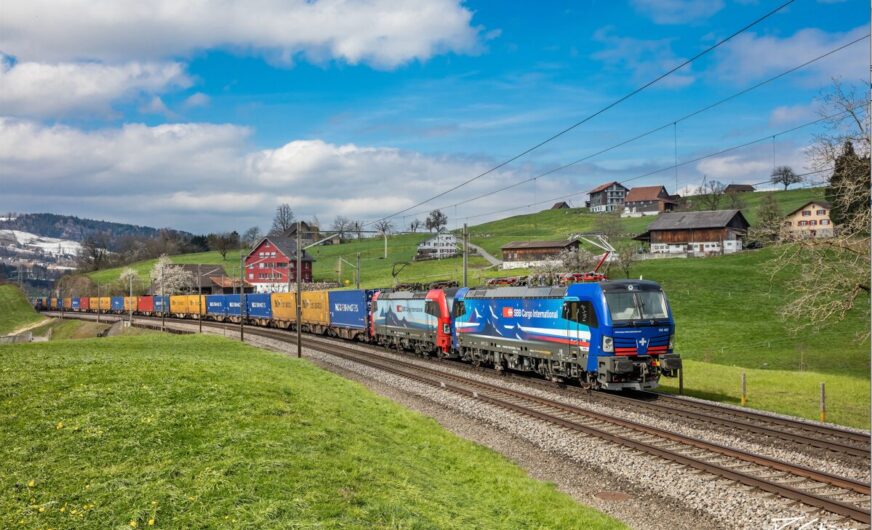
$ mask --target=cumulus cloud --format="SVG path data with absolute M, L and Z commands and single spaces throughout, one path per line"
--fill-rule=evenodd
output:
M 798 105 L 777 106 L 770 114 L 769 125 L 772 127 L 784 127 L 810 121 L 820 117 L 815 104 L 800 104 Z
M 132 124 L 117 128 L 89 131 L 59 125 L 45 126 L 29 120 L 0 119 L 0 181 L 3 185 L 0 207 L 21 210 L 42 210 L 49 202 L 54 210 L 101 218 L 114 215 L 123 220 L 162 226 L 167 225 L 196 230 L 236 229 L 268 221 L 276 204 L 287 201 L 302 215 L 316 214 L 326 221 L 340 214 L 361 219 L 371 219 L 411 205 L 489 167 L 493 160 L 455 156 L 432 156 L 393 148 L 334 144 L 318 140 L 296 140 L 274 149 L 253 149 L 247 144 L 250 131 L 237 126 L 194 123 L 154 126 Z M 463 190 L 467 194 L 481 194 L 503 179 L 514 179 L 527 174 L 524 168 L 500 172 Z M 476 211 L 505 207 L 506 195 L 476 202 Z M 538 186 L 540 197 L 566 189 L 566 184 L 558 179 Z M 509 198 L 510 202 L 530 199 L 524 187 Z M 456 212 L 447 212 L 454 220 Z
M 812 28 L 798 31 L 792 35 L 782 38 L 776 36 L 745 33 L 738 36 L 719 55 L 716 73 L 721 79 L 736 83 L 743 83 L 764 78 L 821 55 L 861 37 L 868 32 L 868 27 L 861 26 L 845 33 L 831 33 Z M 807 85 L 817 85 L 829 83 L 832 77 L 839 76 L 853 79 L 868 76 L 869 56 L 868 41 L 862 41 L 812 65 L 803 69 L 800 78 Z
M 0 56 L 0 114 L 10 116 L 31 116 L 40 117 L 88 113 L 109 114 L 112 102 L 146 93 L 161 93 L 168 90 L 188 87 L 192 83 L 183 65 L 175 62 L 131 62 L 115 65 L 92 63 L 57 63 L 15 62 L 10 57 Z
M 190 108 L 203 107 L 209 104 L 210 100 L 209 96 L 201 92 L 197 92 L 185 99 L 184 104 L 185 108 Z
M 0 18 L 0 50 L 20 58 L 39 61 L 100 60 L 114 62 L 136 59 L 147 60 L 188 55 L 204 49 L 218 48 L 263 54 L 274 60 L 289 63 L 301 54 L 311 61 L 341 60 L 351 64 L 366 63 L 383 68 L 392 68 L 413 60 L 426 60 L 436 54 L 448 52 L 467 53 L 475 51 L 479 45 L 480 29 L 471 26 L 472 12 L 456 0 L 421 0 L 414 2 L 399 0 L 321 0 L 317 2 L 302 0 L 230 0 L 219 3 L 158 0 L 146 2 L 114 0 L 72 0 L 60 3 L 47 0 L 7 3 Z
M 721 10 L 725 4 L 722 0 L 631 0 L 635 9 L 659 24 L 682 24 L 708 18 Z
M 672 39 L 663 39 L 647 40 L 615 35 L 611 27 L 607 27 L 596 30 L 593 39 L 605 45 L 605 49 L 592 54 L 592 58 L 601 61 L 612 70 L 624 74 L 628 71 L 632 74 L 633 80 L 638 83 L 646 82 L 681 63 L 685 59 L 675 54 L 672 48 Z M 693 65 L 689 65 L 662 80 L 655 86 L 662 87 L 682 87 L 693 83 L 695 79 L 691 69 Z

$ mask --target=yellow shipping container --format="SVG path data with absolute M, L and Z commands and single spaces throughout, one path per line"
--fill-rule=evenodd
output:
M 316 324 L 325 326 L 329 326 L 329 314 L 328 291 L 303 291 L 302 297 L 301 321 L 305 324 Z
M 190 314 L 197 315 L 195 314 L 204 315 L 206 312 L 206 299 L 205 295 L 200 296 L 196 295 L 190 295 L 186 296 L 188 305 L 187 313 Z
M 99 297 L 99 308 L 101 312 L 111 311 L 111 297 Z
M 287 322 L 295 322 L 296 320 L 295 293 L 273 293 L 271 296 L 271 306 L 273 318 L 274 320 Z
M 187 296 L 183 295 L 174 295 L 170 297 L 170 312 L 174 314 L 188 314 L 188 305 Z
M 138 297 L 134 296 L 133 297 L 127 296 L 129 297 L 124 297 L 124 309 L 126 312 L 133 311 L 137 311 L 137 305 Z
M 58 299 L 53 297 L 51 298 L 50 299 L 50 308 L 53 309 L 58 309 Z
M 63 305 L 64 309 L 71 310 L 72 308 L 72 298 L 70 297 L 67 297 L 63 298 Z

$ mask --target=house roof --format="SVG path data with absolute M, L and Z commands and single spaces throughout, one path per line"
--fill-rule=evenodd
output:
M 531 249 L 566 248 L 578 242 L 577 240 L 561 240 L 557 241 L 514 241 L 502 246 L 500 250 Z
M 648 231 L 663 230 L 680 230 L 714 228 L 722 228 L 728 226 L 734 218 L 738 215 L 746 227 L 750 225 L 749 224 L 740 210 L 733 209 L 731 210 L 697 211 L 693 212 L 677 212 L 661 214 L 655 221 L 648 226 Z
M 253 246 L 247 257 L 251 257 L 258 248 L 262 245 L 264 241 L 268 240 L 278 248 L 286 257 L 293 258 L 296 256 L 296 241 L 289 238 L 278 236 L 268 236 L 262 238 L 258 243 Z M 313 261 L 312 257 L 303 249 L 302 261 Z
M 590 194 L 601 192 L 613 185 L 617 185 L 625 189 L 628 189 L 617 181 L 612 181 L 601 185 L 593 189 L 588 192 Z
M 633 187 L 625 197 L 625 202 L 649 201 L 658 200 L 662 200 L 666 201 L 670 199 L 660 197 L 661 192 L 668 196 L 664 186 L 644 186 L 640 187 Z
M 786 216 L 790 216 L 799 211 L 812 204 L 821 206 L 828 210 L 832 208 L 831 203 L 825 200 L 813 200 L 807 202 L 798 208 L 786 214 Z
M 754 186 L 749 184 L 730 184 L 725 187 L 725 192 L 729 193 L 730 192 L 751 192 L 755 191 Z
M 569 204 L 565 201 L 561 201 L 554 204 L 551 209 L 557 209 L 570 208 Z
M 198 279 L 198 265 L 194 264 L 185 264 L 181 265 L 175 265 L 173 266 L 181 267 L 186 271 L 190 272 L 194 280 L 194 287 L 211 287 L 212 283 L 211 277 L 216 276 L 227 276 L 224 267 L 219 265 L 200 265 L 200 275 Z

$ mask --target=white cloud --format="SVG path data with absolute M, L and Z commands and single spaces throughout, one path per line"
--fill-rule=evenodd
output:
M 601 61 L 614 71 L 625 75 L 629 69 L 635 83 L 646 82 L 673 68 L 685 60 L 673 52 L 671 39 L 646 40 L 614 35 L 610 26 L 595 31 L 594 40 L 605 44 L 606 48 L 591 55 L 593 59 Z M 691 70 L 693 65 L 689 65 L 658 82 L 657 87 L 681 87 L 686 86 L 694 82 L 695 78 Z
M 682 24 L 708 18 L 721 10 L 725 4 L 722 0 L 631 0 L 636 10 L 651 18 L 655 22 L 659 24 Z
M 0 180 L 3 184 L 0 209 L 43 211 L 51 203 L 50 210 L 91 217 L 112 218 L 157 226 L 168 226 L 205 231 L 245 227 L 268 222 L 275 205 L 286 200 L 303 216 L 316 214 L 327 223 L 339 214 L 369 220 L 411 205 L 488 168 L 494 161 L 486 159 L 427 155 L 394 148 L 333 144 L 318 140 L 296 140 L 274 149 L 254 150 L 247 145 L 249 130 L 237 126 L 194 123 L 154 126 L 131 124 L 118 128 L 86 131 L 66 126 L 44 126 L 32 121 L 0 118 Z M 529 173 L 530 167 L 498 172 L 465 188 L 463 193 L 424 207 L 430 208 L 491 190 L 496 182 L 509 182 Z M 531 200 L 530 187 L 520 187 L 512 193 L 475 202 L 475 213 L 505 207 L 507 202 Z M 567 188 L 567 181 L 557 179 L 537 185 L 540 200 Z M 397 224 L 406 224 L 412 217 L 397 219 Z M 453 221 L 462 215 L 448 212 Z
M 717 74 L 721 79 L 738 84 L 760 79 L 788 69 L 821 55 L 861 37 L 868 32 L 868 26 L 861 26 L 846 33 L 830 33 L 814 28 L 801 30 L 788 37 L 764 36 L 752 33 L 744 33 L 736 37 L 718 56 Z M 868 76 L 869 56 L 868 41 L 862 41 L 805 68 L 798 74 L 805 84 L 816 85 L 828 83 L 833 76 L 842 76 L 851 80 Z
M 201 92 L 197 92 L 186 98 L 183 105 L 187 108 L 203 107 L 208 105 L 210 101 L 209 96 Z
M 481 28 L 471 27 L 472 12 L 455 0 L 421 0 L 414 2 L 402 0 L 321 0 L 317 2 L 302 0 L 229 0 L 215 4 L 207 2 L 92 0 L 72 0 L 60 3 L 48 0 L 32 0 L 27 2 L 6 2 L 0 20 L 0 50 L 22 59 L 41 61 L 103 60 L 111 62 L 185 56 L 204 49 L 221 48 L 244 53 L 252 52 L 265 55 L 273 60 L 290 63 L 298 54 L 317 62 L 334 59 L 352 64 L 365 63 L 384 68 L 392 68 L 413 60 L 426 60 L 436 54 L 448 52 L 467 53 L 475 51 L 479 45 Z
M 769 123 L 770 127 L 783 127 L 810 121 L 820 116 L 816 109 L 816 104 L 800 104 L 791 106 L 779 106 L 774 109 L 770 116 Z
M 93 63 L 60 63 L 14 62 L 8 57 L 0 56 L 0 114 L 16 116 L 51 116 L 87 113 L 109 114 L 113 101 L 146 93 L 160 93 L 171 89 L 188 87 L 191 83 L 183 65 L 173 62 L 133 62 L 117 65 L 108 65 Z

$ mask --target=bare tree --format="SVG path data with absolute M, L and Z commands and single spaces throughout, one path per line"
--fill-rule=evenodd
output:
M 374 225 L 379 234 L 384 235 L 390 233 L 393 229 L 393 225 L 391 221 L 387 219 L 383 219 L 378 221 Z
M 438 209 L 437 209 L 430 212 L 430 213 L 425 221 L 425 226 L 428 231 L 433 231 L 440 232 L 443 228 L 447 226 L 448 220 L 446 215 Z
M 355 234 L 357 239 L 359 240 L 362 238 L 363 228 L 363 223 L 359 221 L 352 221 L 349 226 L 349 231 Z
M 110 255 L 108 249 L 110 245 L 110 236 L 106 233 L 96 233 L 85 237 L 80 250 L 77 256 L 77 263 L 79 270 L 86 271 L 93 271 L 102 269 L 110 265 Z
M 558 276 L 564 273 L 576 273 L 589 271 L 597 261 L 597 257 L 586 250 L 581 248 L 577 250 L 564 250 L 554 259 L 545 261 L 544 263 L 532 268 L 529 283 L 533 285 L 554 285 L 558 281 Z
M 620 237 L 624 230 L 619 212 L 612 212 L 598 215 L 594 223 L 593 228 L 594 232 L 605 236 L 607 240 L 614 241 Z
M 167 295 L 176 294 L 185 291 L 190 290 L 194 284 L 194 279 L 193 275 L 182 267 L 177 265 L 173 265 L 168 255 L 162 255 L 157 261 L 151 271 L 150 276 L 151 281 L 160 289 L 162 285 L 163 294 Z
M 345 239 L 351 228 L 352 222 L 351 220 L 343 216 L 337 216 L 334 220 L 332 226 L 332 230 L 339 235 L 340 241 Z
M 780 208 L 773 194 L 769 193 L 762 200 L 757 210 L 757 222 L 749 229 L 749 241 L 755 241 L 761 246 L 773 243 L 778 241 L 784 222 L 784 218 Z
M 613 254 L 615 258 L 615 264 L 624 274 L 626 278 L 630 278 L 630 274 L 632 266 L 638 259 L 639 254 L 638 251 L 639 247 L 636 243 L 628 241 L 624 241 L 615 246 L 615 251 Z
M 208 244 L 210 249 L 218 252 L 222 256 L 222 260 L 226 260 L 226 256 L 229 251 L 239 248 L 239 235 L 235 232 L 226 232 L 224 233 L 217 233 L 209 234 L 207 237 Z
M 242 237 L 242 241 L 246 248 L 251 248 L 261 239 L 262 235 L 260 228 L 257 226 L 252 226 L 243 233 Z
M 416 218 L 411 221 L 409 226 L 409 230 L 414 233 L 416 233 L 419 228 L 420 230 L 421 224 L 422 224 L 420 220 Z
M 835 227 L 834 237 L 826 238 L 796 237 L 783 247 L 772 274 L 784 271 L 791 276 L 787 286 L 792 296 L 781 312 L 795 331 L 808 327 L 819 328 L 828 323 L 843 320 L 849 313 L 860 311 L 868 322 L 870 307 L 870 214 L 870 137 L 869 116 L 866 98 L 870 87 L 864 84 L 862 97 L 852 88 L 846 89 L 839 81 L 835 81 L 832 90 L 822 97 L 826 131 L 817 137 L 810 151 L 812 167 L 823 170 L 837 167 L 829 180 L 828 195 L 832 197 L 832 212 L 840 212 L 840 224 Z M 868 340 L 870 330 L 867 325 L 858 340 Z M 848 145 L 853 154 L 848 156 Z
M 802 182 L 802 177 L 798 175 L 788 166 L 778 166 L 773 171 L 771 175 L 771 181 L 775 184 L 779 184 L 784 186 L 784 190 L 786 191 L 790 185 Z
M 701 186 L 697 189 L 696 196 L 700 206 L 707 210 L 718 210 L 724 197 L 726 186 L 717 180 L 710 180 L 704 175 Z
M 741 196 L 742 194 L 734 190 L 724 193 L 727 200 L 727 205 L 729 209 L 740 209 L 745 208 L 746 205 L 744 201 Z
M 289 204 L 283 203 L 277 207 L 270 232 L 273 235 L 281 235 L 285 233 L 293 227 L 295 216 Z

